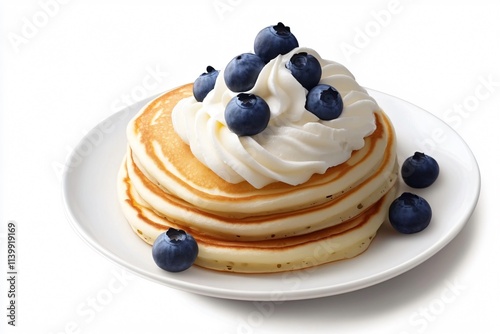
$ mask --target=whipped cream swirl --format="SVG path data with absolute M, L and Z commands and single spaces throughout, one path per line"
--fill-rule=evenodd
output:
M 261 71 L 254 87 L 248 92 L 262 97 L 270 106 L 271 116 L 267 129 L 257 135 L 239 137 L 228 129 L 224 116 L 225 108 L 230 99 L 238 94 L 229 90 L 225 84 L 223 69 L 219 74 L 214 88 L 205 98 L 203 102 L 198 102 L 192 97 L 181 100 L 175 107 L 172 113 L 172 119 L 175 130 L 185 143 L 189 145 L 196 158 L 220 177 L 230 183 L 248 182 L 256 188 L 261 188 L 271 183 L 280 181 L 292 185 L 297 185 L 305 182 L 315 173 L 323 174 L 329 167 L 338 165 L 348 160 L 354 150 L 361 149 L 364 145 L 364 138 L 372 133 L 376 128 L 374 112 L 378 107 L 374 99 L 367 94 L 366 90 L 359 86 L 350 72 L 343 66 L 335 62 L 323 59 L 312 49 L 299 47 L 284 55 L 280 55 L 269 62 Z M 338 90 L 343 100 L 344 108 L 339 118 L 327 121 L 320 119 L 305 109 L 307 91 L 292 75 L 285 65 L 292 56 L 300 52 L 306 52 L 315 56 L 321 64 L 322 72 L 320 83 L 331 85 Z

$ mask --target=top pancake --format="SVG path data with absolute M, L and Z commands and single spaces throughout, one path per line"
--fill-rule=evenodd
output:
M 255 188 L 245 181 L 235 184 L 226 182 L 197 160 L 190 150 L 174 130 L 170 113 L 179 100 L 192 96 L 192 84 L 187 84 L 162 95 L 143 108 L 129 124 L 127 130 L 128 142 L 133 153 L 135 163 L 150 180 L 160 186 L 165 193 L 170 193 L 198 207 L 208 211 L 227 213 L 230 205 L 232 212 L 245 215 L 284 211 L 299 206 L 317 205 L 343 195 L 348 190 L 371 178 L 385 178 L 393 169 L 395 161 L 395 142 L 394 131 L 389 120 L 381 110 L 375 111 L 377 128 L 373 134 L 365 138 L 365 146 L 360 150 L 354 152 L 349 160 L 340 165 L 332 167 L 323 174 L 315 174 L 305 183 L 294 186 L 279 182 L 272 183 L 260 189 Z

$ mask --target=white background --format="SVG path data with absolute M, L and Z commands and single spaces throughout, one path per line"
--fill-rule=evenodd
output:
M 500 90 L 500 6 L 497 1 L 432 1 L 428 0 L 328 1 L 211 0 L 199 1 L 117 0 L 113 1 L 77 0 L 2 0 L 0 7 L 0 119 L 1 177 L 0 220 L 2 228 L 2 258 L 0 324 L 7 327 L 7 312 L 5 236 L 7 221 L 15 221 L 18 226 L 18 246 L 17 327 L 8 326 L 7 333 L 151 333 L 159 331 L 173 333 L 435 333 L 471 332 L 494 333 L 498 328 L 498 302 L 500 294 L 498 187 L 498 146 Z M 290 26 L 302 45 L 314 48 L 324 57 L 344 64 L 354 73 L 360 84 L 407 100 L 443 119 L 461 135 L 473 151 L 481 168 L 482 190 L 478 205 L 470 220 L 458 237 L 430 260 L 402 275 L 372 287 L 333 297 L 268 305 L 204 297 L 168 288 L 126 272 L 88 247 L 74 231 L 66 219 L 61 197 L 61 169 L 69 152 L 94 125 L 129 104 L 182 83 L 193 81 L 208 65 L 221 67 L 236 54 L 251 51 L 255 34 L 262 28 L 280 21 Z

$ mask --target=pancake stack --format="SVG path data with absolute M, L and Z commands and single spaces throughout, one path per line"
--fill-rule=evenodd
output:
M 391 122 L 379 107 L 374 111 L 376 130 L 364 139 L 364 147 L 354 151 L 347 161 L 327 169 L 325 173 L 312 175 L 306 182 L 296 185 L 274 182 L 257 189 L 248 182 L 228 183 L 199 161 L 174 129 L 171 113 L 180 100 L 192 97 L 192 83 L 169 91 L 151 101 L 130 122 L 127 129 L 128 148 L 118 175 L 118 195 L 125 216 L 135 233 L 151 245 L 158 235 L 171 227 L 184 230 L 192 235 L 198 243 L 199 253 L 195 265 L 219 271 L 246 273 L 269 273 L 296 270 L 357 256 L 367 249 L 387 215 L 388 208 L 395 196 L 395 186 L 397 179 L 396 138 Z

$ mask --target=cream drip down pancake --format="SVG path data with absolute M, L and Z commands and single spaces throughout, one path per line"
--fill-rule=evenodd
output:
M 187 84 L 167 92 L 149 102 L 129 123 L 127 129 L 128 148 L 118 175 L 118 195 L 125 217 L 135 233 L 147 243 L 153 244 L 157 237 L 170 228 L 184 230 L 196 240 L 199 252 L 194 265 L 220 271 L 247 273 L 269 273 L 301 269 L 357 256 L 367 249 L 387 215 L 388 208 L 395 197 L 398 170 L 395 132 L 389 119 L 373 98 L 356 81 L 351 73 L 342 65 L 322 58 L 312 49 L 295 47 L 287 52 L 276 55 L 262 65 L 254 82 L 243 94 L 233 89 L 235 83 L 227 80 L 231 73 L 229 66 L 218 74 L 209 92 L 201 99 L 194 94 L 193 84 Z M 242 97 L 263 100 L 268 117 L 263 127 L 252 135 L 237 133 L 231 116 L 233 100 Z M 317 63 L 318 81 L 305 89 L 304 80 L 291 69 L 296 56 L 312 58 Z M 330 97 L 320 97 L 341 111 L 333 117 L 325 117 L 310 104 L 312 92 L 318 86 L 327 87 Z M 279 24 L 274 29 L 282 30 L 287 27 Z M 240 60 L 257 56 L 251 55 L 236 58 Z

